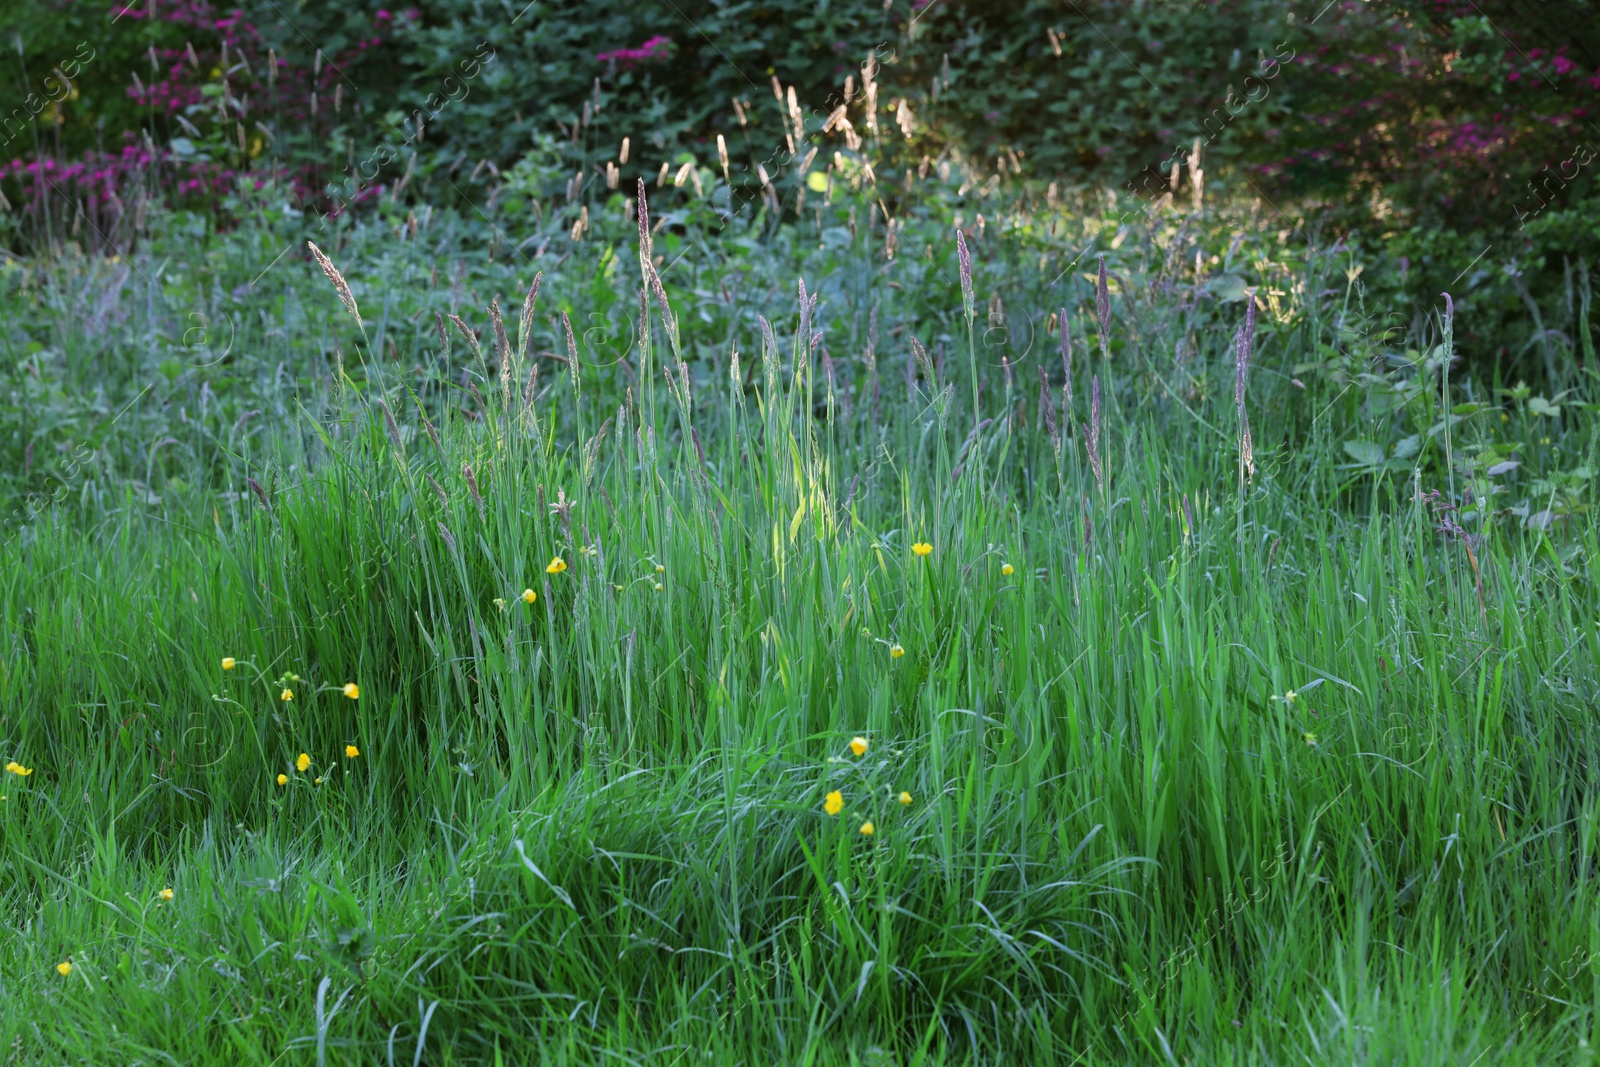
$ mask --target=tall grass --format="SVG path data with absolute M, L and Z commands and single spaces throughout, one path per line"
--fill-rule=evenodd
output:
M 1030 404 L 987 350 L 968 295 L 943 360 L 868 310 L 889 289 L 845 275 L 761 329 L 750 351 L 693 349 L 695 326 L 642 225 L 627 369 L 560 331 L 531 390 L 532 351 L 487 330 L 467 388 L 410 390 L 369 331 L 344 326 L 342 386 L 266 464 L 237 457 L 229 493 L 197 477 L 154 510 L 135 497 L 47 514 L 0 550 L 0 745 L 31 775 L 4 777 L 0 1039 L 23 1062 L 790 1062 L 1549 1062 L 1593 1036 L 1594 999 L 1597 530 L 1583 504 L 1537 523 L 1433 490 L 1485 473 L 1445 465 L 1443 432 L 1461 455 L 1512 446 L 1530 467 L 1593 449 L 1592 431 L 1397 357 L 1398 410 L 1330 363 L 1355 348 L 1352 283 L 1315 255 L 1266 276 L 1249 383 L 1235 368 L 1244 305 L 1210 301 L 1159 226 L 1115 254 L 1116 288 L 1074 274 L 1064 299 L 1108 308 L 1061 318 L 1078 340 L 1103 322 L 1099 359 L 1081 342 L 1069 390 L 1048 363 L 1045 400 Z M 1394 409 L 1423 428 L 1407 463 L 1344 447 Z M 822 346 L 875 333 L 873 354 L 851 367 Z M 568 312 L 588 278 L 547 278 L 544 296 Z M 1247 390 L 1255 472 L 1238 451 Z M 330 255 L 361 299 L 364 267 Z

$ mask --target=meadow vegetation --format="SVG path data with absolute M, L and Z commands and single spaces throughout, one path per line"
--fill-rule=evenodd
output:
M 154 208 L 139 247 L 114 260 L 61 251 L 0 266 L 7 363 L 7 535 L 0 549 L 0 915 L 0 1043 L 13 1062 L 844 1063 L 1577 1063 L 1595 1039 L 1597 664 L 1600 660 L 1594 369 L 1563 351 L 1530 386 L 1459 350 L 1471 300 L 1392 320 L 1367 294 L 1360 248 L 1280 224 L 1263 205 L 1038 195 L 995 204 L 935 193 L 889 219 L 870 184 L 828 183 L 789 221 L 717 209 L 727 190 L 708 166 L 687 185 L 603 195 L 566 220 L 388 206 L 310 236 L 274 190 L 240 196 L 229 229 Z M 1566 299 L 1588 323 L 1587 276 Z

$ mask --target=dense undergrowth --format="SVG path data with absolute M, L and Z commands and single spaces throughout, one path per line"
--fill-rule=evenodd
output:
M 325 247 L 345 294 L 295 251 L 272 219 L 211 244 L 178 286 L 154 243 L 115 285 L 116 263 L 40 277 L 8 266 L 12 354 L 23 379 L 60 392 L 66 424 L 18 433 L 80 463 L 13 479 L 14 519 L 0 555 L 0 747 L 12 762 L 0 808 L 0 1041 L 19 1061 L 590 1062 L 1383 1062 L 1565 1062 L 1594 1039 L 1597 612 L 1592 373 L 1559 365 L 1560 393 L 1450 373 L 1471 304 L 1393 328 L 1364 299 L 1356 257 L 1226 215 L 1064 213 L 960 221 L 974 247 L 970 286 L 945 214 L 875 230 L 865 201 L 777 231 L 678 214 L 636 236 L 622 199 L 560 252 L 439 261 L 428 222 L 355 229 Z M 546 268 L 537 302 L 519 312 L 534 267 Z

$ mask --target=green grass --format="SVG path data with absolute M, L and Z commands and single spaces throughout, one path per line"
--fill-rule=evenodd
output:
M 1403 346 L 1372 341 L 1344 265 L 1267 249 L 1242 272 L 1283 301 L 1260 315 L 1248 399 L 1258 473 L 1240 477 L 1231 343 L 1244 305 L 1200 297 L 1169 218 L 1138 225 L 1127 242 L 1088 220 L 1117 277 L 1111 359 L 1097 354 L 1090 286 L 1055 250 L 1056 225 L 1027 220 L 979 248 L 979 268 L 1003 297 L 1017 375 L 1009 382 L 978 318 L 972 355 L 941 218 L 901 244 L 942 243 L 933 263 L 854 241 L 828 254 L 819 321 L 835 367 L 804 355 L 792 300 L 778 290 L 721 300 L 713 286 L 749 283 L 728 261 L 777 277 L 815 262 L 804 235 L 702 237 L 685 295 L 666 277 L 693 370 L 688 397 L 661 372 L 678 361 L 654 300 L 650 344 L 628 360 L 580 345 L 578 381 L 547 360 L 534 404 L 505 403 L 492 354 L 463 396 L 458 353 L 405 380 L 300 267 L 280 347 L 339 331 L 349 377 L 281 393 L 263 436 L 175 446 L 141 478 L 100 468 L 0 547 L 0 749 L 34 773 L 6 776 L 0 812 L 0 1041 L 20 1062 L 591 1063 L 1585 1063 L 1597 1023 L 1596 791 L 1600 544 L 1592 517 L 1593 386 L 1578 377 L 1554 414 L 1496 383 L 1438 380 L 1436 322 Z M 544 299 L 580 318 L 599 302 L 637 316 L 639 275 L 619 227 L 546 278 Z M 1065 304 L 1075 317 L 1074 397 L 1053 443 L 1036 396 L 1042 366 L 1058 406 L 1063 375 L 1045 315 Z M 405 272 L 334 251 L 363 303 L 401 320 Z M 1468 489 L 1495 507 L 1470 519 L 1472 556 L 1416 491 Z M 562 332 L 542 325 L 511 361 L 516 398 L 544 341 L 563 351 Z M 1104 398 L 1100 485 L 1083 436 L 1096 376 Z M 908 389 L 909 333 L 947 344 Z M 268 380 L 277 355 L 232 357 L 233 383 Z M 969 365 L 977 368 L 983 428 L 973 433 Z M 777 345 L 763 352 L 755 311 L 775 319 Z M 136 457 L 153 442 L 101 429 Z M 876 331 L 876 361 L 844 359 Z M 1201 239 L 1222 255 L 1227 223 Z

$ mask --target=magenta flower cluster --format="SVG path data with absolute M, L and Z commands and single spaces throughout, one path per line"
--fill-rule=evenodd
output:
M 598 54 L 596 58 L 597 62 L 625 70 L 632 68 L 640 63 L 667 58 L 673 41 L 669 37 L 658 35 L 652 37 L 636 48 L 624 48 Z

